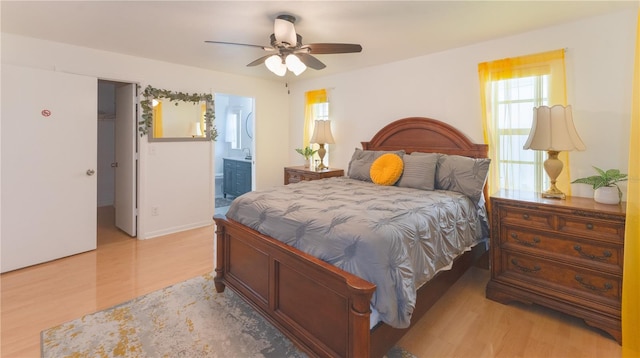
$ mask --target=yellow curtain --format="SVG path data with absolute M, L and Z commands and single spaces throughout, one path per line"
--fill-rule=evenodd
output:
M 303 143 L 303 147 L 306 147 L 310 145 L 310 140 L 312 132 L 314 120 L 313 109 L 314 104 L 327 102 L 327 94 L 325 89 L 321 89 L 317 90 L 306 92 L 305 97 L 305 115 L 304 122 Z
M 623 357 L 640 357 L 640 222 L 640 84 L 640 11 L 639 9 L 636 35 L 635 64 L 632 94 L 632 114 L 630 130 L 629 166 L 628 172 L 629 176 L 627 197 L 624 260 L 622 300 L 622 337 Z
M 153 134 L 154 138 L 161 138 L 163 137 L 163 133 L 162 102 L 158 100 L 157 105 L 153 106 Z
M 549 86 L 549 105 L 561 104 L 566 106 L 566 85 L 564 55 L 564 49 L 513 58 L 509 58 L 478 64 L 478 70 L 480 79 L 481 105 L 483 120 L 483 130 L 485 143 L 489 144 L 489 157 L 493 159 L 497 158 L 497 149 L 495 144 L 497 139 L 497 130 L 492 123 L 491 103 L 494 99 L 492 91 L 492 82 L 502 80 L 524 77 L 546 75 L 550 75 Z M 559 158 L 564 162 L 564 168 L 558 179 L 557 187 L 569 196 L 570 190 L 569 160 L 567 152 L 561 152 Z M 497 166 L 492 166 L 490 170 L 487 185 L 490 194 L 499 189 L 499 171 Z
M 206 130 L 207 130 L 205 118 L 206 117 L 207 105 L 206 103 L 202 103 L 201 106 L 200 126 L 200 129 L 203 137 L 207 136 L 206 135 Z

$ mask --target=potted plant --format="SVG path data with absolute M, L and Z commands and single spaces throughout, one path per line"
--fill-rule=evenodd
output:
M 594 166 L 594 168 L 599 174 L 574 180 L 572 183 L 579 183 L 591 185 L 594 190 L 594 201 L 605 204 L 618 204 L 620 201 L 622 196 L 622 192 L 616 183 L 623 181 L 626 181 L 628 175 L 620 173 L 620 170 L 616 169 L 603 170 Z
M 313 147 L 307 146 L 303 148 L 297 148 L 295 149 L 297 153 L 301 154 L 304 158 L 305 159 L 305 163 L 304 165 L 307 169 L 310 165 L 310 158 L 318 151 L 311 148 Z

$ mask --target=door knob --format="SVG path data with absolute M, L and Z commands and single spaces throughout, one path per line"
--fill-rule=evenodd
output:
M 86 171 L 86 175 L 89 176 L 93 176 L 95 174 L 95 170 L 91 169 L 89 169 Z

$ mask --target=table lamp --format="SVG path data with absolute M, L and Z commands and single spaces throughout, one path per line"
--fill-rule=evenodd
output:
M 326 149 L 324 147 L 325 144 L 334 144 L 335 142 L 331 132 L 330 120 L 315 120 L 314 129 L 310 142 L 319 144 L 318 154 L 320 159 L 320 163 L 316 169 L 317 170 L 321 170 L 329 168 L 323 164 L 323 159 L 326 153 Z
M 556 187 L 556 181 L 563 168 L 563 162 L 557 158 L 560 151 L 568 151 L 577 150 L 581 151 L 586 149 L 576 130 L 573 122 L 571 106 L 555 105 L 551 107 L 543 106 L 533 108 L 533 118 L 532 127 L 528 138 L 523 147 L 525 149 L 542 150 L 548 152 L 548 158 L 544 163 L 544 168 L 550 179 L 551 187 L 546 191 L 540 194 L 545 198 L 566 199 L 566 195 Z

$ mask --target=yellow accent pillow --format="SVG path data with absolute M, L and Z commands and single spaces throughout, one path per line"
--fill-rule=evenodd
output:
M 402 174 L 404 165 L 403 160 L 399 155 L 388 153 L 389 154 L 384 154 L 375 160 L 370 167 L 370 178 L 375 184 L 388 186 L 393 185 L 398 181 Z

